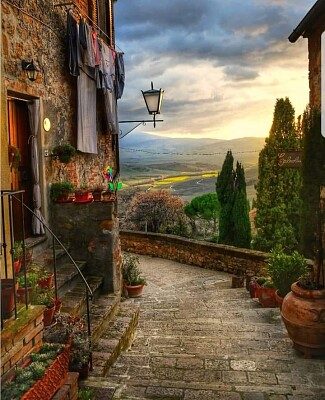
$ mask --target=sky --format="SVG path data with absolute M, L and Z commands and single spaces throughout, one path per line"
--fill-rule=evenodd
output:
M 125 74 L 125 87 L 123 96 L 118 102 L 119 120 L 134 120 L 151 119 L 146 110 L 141 91 L 150 89 L 152 80 L 155 89 L 165 89 L 161 115 L 156 117 L 164 120 L 153 128 L 153 124 L 142 125 L 134 131 L 170 137 L 227 139 L 256 136 L 267 137 L 271 126 L 276 98 L 289 97 L 298 117 L 308 104 L 308 62 L 307 39 L 299 38 L 295 45 L 289 42 L 288 37 L 317 0 L 164 0 L 160 1 L 146 0 L 118 0 L 115 4 L 115 34 L 117 50 L 124 52 Z M 136 125 L 120 124 L 123 134 Z

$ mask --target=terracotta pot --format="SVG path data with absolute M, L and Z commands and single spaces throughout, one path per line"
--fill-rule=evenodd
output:
M 132 298 L 138 297 L 142 295 L 144 286 L 143 284 L 132 286 L 125 284 L 125 287 L 128 293 L 128 295 L 131 299 Z
M 47 326 L 51 325 L 55 312 L 55 308 L 56 308 L 55 304 L 50 308 L 46 308 L 44 311 L 44 316 L 43 320 L 44 324 L 44 327 Z
M 14 295 L 14 291 L 17 292 L 19 286 L 17 281 L 15 285 L 13 279 L 1 279 L 1 306 L 2 314 L 4 319 L 10 318 L 13 315 L 15 306 Z
M 282 306 L 282 318 L 288 332 L 289 336 L 293 342 L 294 348 L 303 353 L 306 359 L 307 357 L 325 355 L 325 289 L 321 290 L 307 290 L 302 288 L 295 282 L 291 287 L 292 291 L 285 296 Z
M 18 274 L 19 273 L 21 269 L 22 263 L 21 259 L 17 259 L 19 260 L 14 261 L 14 266 L 15 274 Z
M 100 202 L 102 199 L 102 191 L 93 191 L 92 193 L 94 201 L 96 202 Z
M 62 301 L 60 299 L 56 299 L 55 302 L 55 313 L 60 312 L 60 311 L 62 307 Z
M 54 273 L 51 273 L 48 278 L 42 278 L 37 281 L 38 285 L 43 288 L 52 288 L 54 284 Z
M 88 377 L 89 373 L 89 364 L 85 364 L 80 367 L 70 366 L 69 370 L 73 372 L 78 372 L 79 374 L 79 379 L 84 379 Z
M 82 190 L 80 191 L 75 191 L 75 202 L 85 202 L 89 200 L 89 191 L 87 190 Z
M 69 194 L 66 195 L 58 197 L 55 201 L 57 203 L 65 203 L 72 202 L 73 200 L 69 195 Z
M 244 285 L 244 278 L 245 280 L 244 276 L 240 276 L 236 275 L 234 276 L 232 276 L 232 286 L 230 287 L 235 288 L 242 288 Z
M 257 298 L 258 296 L 259 301 L 263 307 L 268 308 L 270 308 L 277 307 L 277 303 L 275 297 L 276 288 L 272 288 L 260 286 L 256 281 Z
M 17 289 L 18 302 L 24 304 L 25 302 L 25 294 L 26 290 L 25 287 L 24 287 Z M 27 302 L 29 303 L 32 297 L 32 293 L 33 289 L 32 287 L 28 287 L 27 292 Z
M 279 295 L 279 290 L 276 290 L 275 294 L 275 298 L 280 309 L 281 311 L 282 309 L 282 304 L 284 299 L 285 298 Z
M 115 201 L 116 197 L 116 195 L 114 193 L 110 192 L 103 192 L 102 195 L 102 201 L 105 202 L 111 202 Z

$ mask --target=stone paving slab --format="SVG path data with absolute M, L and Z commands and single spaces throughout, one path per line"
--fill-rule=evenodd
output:
M 137 334 L 133 345 L 128 351 L 121 354 L 104 379 L 107 384 L 115 385 L 116 389 L 112 399 L 131 400 L 149 399 L 210 400 L 216 399 L 233 400 L 325 400 L 325 359 L 305 359 L 292 348 L 292 344 L 282 323 L 278 309 L 263 309 L 255 299 L 251 299 L 245 288 L 231 289 L 231 276 L 225 273 L 207 270 L 163 259 L 140 256 L 141 269 L 149 282 L 142 297 L 133 300 L 141 309 Z

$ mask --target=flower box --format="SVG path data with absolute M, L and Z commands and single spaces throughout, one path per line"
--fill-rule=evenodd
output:
M 35 382 L 35 384 L 22 396 L 20 400 L 50 400 L 61 386 L 65 383 L 67 376 L 69 365 L 69 360 L 70 344 L 67 344 L 65 350 L 65 351 L 58 355 L 58 356 L 48 368 L 42 378 Z

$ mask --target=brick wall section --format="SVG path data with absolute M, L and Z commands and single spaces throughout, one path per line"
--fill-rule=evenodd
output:
M 236 274 L 244 274 L 247 272 L 252 272 L 256 273 L 266 266 L 265 260 L 269 254 L 262 252 L 215 244 L 181 238 L 176 236 L 132 231 L 120 231 L 120 237 L 122 250 L 145 255 L 155 256 L 205 268 Z
M 10 375 L 17 365 L 20 365 L 24 358 L 30 353 L 36 350 L 41 346 L 43 338 L 43 316 L 44 306 L 30 306 L 28 311 L 25 310 L 20 312 L 19 319 L 15 320 L 7 321 L 5 327 L 1 333 L 1 376 L 5 380 L 8 375 Z

